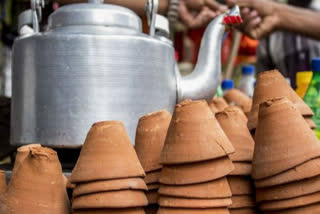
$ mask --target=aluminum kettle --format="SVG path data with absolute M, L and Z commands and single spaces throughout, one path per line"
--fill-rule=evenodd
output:
M 220 15 L 210 23 L 204 35 L 199 55 L 199 59 L 194 71 L 189 76 L 181 76 L 175 62 L 172 42 L 165 36 L 169 33 L 168 23 L 165 18 L 157 15 L 158 0 L 149 0 L 147 8 L 150 26 L 150 35 L 143 34 L 141 20 L 135 13 L 128 9 L 113 5 L 104 4 L 99 0 L 92 0 L 88 3 L 68 5 L 60 8 L 49 16 L 47 29 L 43 32 L 39 32 L 38 21 L 41 17 L 42 0 L 31 0 L 32 9 L 21 14 L 19 18 L 19 28 L 20 36 L 14 41 L 13 56 L 13 75 L 11 145 L 23 145 L 36 142 L 46 146 L 71 148 L 81 146 L 91 125 L 95 122 L 106 120 L 120 120 L 124 122 L 133 144 L 138 119 L 145 114 L 162 109 L 167 109 L 172 113 L 176 103 L 186 99 L 212 99 L 219 84 L 221 69 L 221 46 L 226 27 L 224 21 L 227 16 L 238 14 L 238 10 L 233 10 L 228 14 Z

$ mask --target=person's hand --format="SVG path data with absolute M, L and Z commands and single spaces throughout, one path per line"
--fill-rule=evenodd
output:
M 240 6 L 241 10 L 241 14 L 244 21 L 242 25 L 239 28 L 246 34 L 252 38 L 259 39 L 268 35 L 276 29 L 280 22 L 277 9 L 278 3 L 268 0 L 226 0 L 227 4 L 231 7 L 236 4 Z
M 211 20 L 221 13 L 227 11 L 227 7 L 223 5 L 220 4 L 214 0 L 182 0 L 180 1 L 179 12 L 179 16 L 182 22 L 189 28 L 198 28 L 206 26 Z

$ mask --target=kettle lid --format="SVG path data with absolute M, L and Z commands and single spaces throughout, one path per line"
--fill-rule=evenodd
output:
M 110 27 L 108 26 L 129 28 L 138 31 L 142 32 L 142 26 L 141 19 L 132 11 L 124 7 L 109 4 L 89 3 L 84 3 L 80 4 L 73 4 L 62 7 L 49 16 L 48 24 L 48 28 L 52 29 L 64 26 L 77 25 L 84 25 L 103 26 Z

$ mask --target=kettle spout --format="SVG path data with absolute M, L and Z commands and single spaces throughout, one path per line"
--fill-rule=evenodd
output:
M 228 12 L 230 13 L 220 15 L 213 20 L 208 26 L 204 34 L 202 39 L 201 46 L 198 57 L 198 61 L 193 72 L 186 76 L 181 76 L 180 72 L 176 71 L 177 79 L 177 83 L 178 103 L 186 99 L 190 99 L 195 100 L 204 99 L 208 101 L 212 99 L 215 94 L 218 87 L 220 83 L 221 73 L 221 49 L 223 41 L 225 30 L 226 32 L 226 25 L 239 23 L 242 21 L 240 15 L 239 9 L 237 6 Z

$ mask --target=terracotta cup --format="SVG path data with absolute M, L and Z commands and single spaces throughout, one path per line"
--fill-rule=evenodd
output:
M 231 214 L 254 214 L 259 213 L 253 208 L 240 208 L 238 209 L 229 209 L 230 213 Z
M 159 194 L 169 196 L 175 197 L 190 198 L 201 198 L 205 199 L 224 198 L 230 197 L 232 196 L 230 188 L 227 180 L 225 177 L 220 179 L 198 184 L 186 185 L 182 185 L 178 186 L 174 185 L 161 185 L 159 190 Z
M 141 117 L 138 123 L 136 134 L 135 149 L 141 164 L 145 171 L 145 172 L 149 172 L 161 169 L 160 161 L 160 157 L 171 119 L 171 114 L 165 110 L 160 111 L 156 112 Z
M 6 179 L 6 172 L 2 170 L 0 170 L 0 195 L 5 191 L 7 186 Z
M 165 165 L 162 170 L 159 181 L 163 184 L 174 185 L 179 185 L 196 184 L 210 181 L 224 177 L 234 170 L 233 162 L 228 157 L 217 159 L 214 160 L 182 165 Z
M 320 192 L 320 176 L 319 176 L 312 178 L 282 185 L 265 188 L 260 189 L 256 189 L 256 198 L 257 202 L 267 201 L 282 200 L 289 199 L 314 193 L 319 192 Z
M 146 192 L 146 195 L 148 202 L 149 205 L 153 205 L 158 203 L 159 193 L 158 195 L 158 190 L 153 190 Z
M 255 185 L 257 188 L 261 188 L 275 186 L 283 184 L 285 184 L 302 180 L 320 175 L 320 158 L 316 158 L 291 169 L 274 176 L 263 179 L 257 180 L 255 180 Z
M 281 97 L 283 98 L 275 98 L 265 102 L 260 105 L 259 122 L 256 132 L 255 139 L 255 146 L 253 162 L 253 168 L 252 175 L 254 179 L 261 179 L 273 176 L 295 167 L 312 159 L 320 156 L 320 144 L 315 134 L 308 126 L 301 115 L 292 103 L 287 98 Z
M 202 161 L 215 159 L 223 157 L 233 153 L 234 149 L 232 145 L 224 133 L 207 104 L 206 101 L 194 101 L 186 100 L 176 106 L 174 114 L 169 127 L 164 147 L 161 156 L 161 163 L 168 165 L 169 164 L 175 164 L 192 163 Z
M 229 105 L 235 105 L 240 107 L 243 111 L 243 112 L 248 113 L 251 111 L 252 103 L 252 99 L 238 89 L 231 89 L 225 93 L 223 97 L 227 101 Z
M 145 214 L 143 208 L 129 208 L 125 209 L 95 209 L 79 210 L 75 210 L 71 213 L 74 214 Z
M 159 179 L 161 172 L 161 170 L 157 170 L 159 171 L 155 171 L 147 173 L 146 172 L 146 177 L 144 179 L 145 183 L 148 184 L 156 183 L 160 180 Z
M 306 213 L 311 214 L 315 214 L 320 213 L 320 203 L 318 203 L 316 204 L 310 205 L 302 207 L 289 209 L 285 210 L 277 211 L 266 211 L 262 213 L 266 214 L 302 214 Z
M 282 75 L 278 70 L 270 70 L 272 71 L 267 71 L 259 73 L 257 77 L 256 87 L 254 92 L 252 108 L 248 118 L 249 119 L 248 124 L 249 129 L 251 130 L 256 128 L 258 123 L 258 119 L 259 105 L 264 102 L 271 99 L 278 97 L 287 97 L 297 108 L 302 115 L 307 116 L 312 116 L 313 112 L 296 93 L 290 86 Z
M 235 153 L 230 155 L 232 161 L 246 162 L 247 161 L 251 162 L 253 158 L 254 146 L 254 141 L 247 127 L 247 119 L 243 112 L 238 108 L 233 106 L 227 108 L 223 111 L 215 115 L 221 127 L 228 138 L 234 147 L 235 149 Z
M 77 197 L 73 199 L 72 206 L 73 209 L 91 209 L 100 208 L 98 209 L 105 208 L 122 208 L 141 207 L 146 206 L 148 203 L 145 193 L 143 191 L 131 190 L 121 190 L 119 191 L 104 192 L 98 193 L 90 194 Z
M 214 114 L 222 111 L 229 106 L 225 99 L 221 97 L 216 97 L 214 98 L 208 103 L 210 107 L 213 111 Z
M 148 184 L 147 187 L 148 191 L 153 190 L 158 190 L 160 187 L 160 183 L 154 183 L 152 184 Z
M 174 208 L 160 207 L 157 214 L 229 214 L 229 212 L 227 208 L 218 208 L 200 209 L 180 208 Z
M 230 175 L 235 176 L 250 176 L 252 172 L 252 164 L 248 162 L 233 162 L 234 168 L 234 170 L 230 172 L 229 176 Z
M 247 195 L 251 195 L 254 193 L 254 189 L 253 182 L 249 176 L 248 177 L 240 176 L 229 176 L 227 177 L 230 187 L 231 191 L 233 196 Z
M 139 161 L 135 151 L 131 144 L 123 123 L 119 121 L 107 121 L 96 123 L 91 127 L 81 151 L 79 158 L 73 171 L 70 178 L 72 183 L 77 183 L 100 180 L 125 178 L 136 177 L 144 177 L 145 175 L 144 171 Z
M 314 121 L 313 121 L 311 116 L 304 116 L 304 118 L 307 123 L 312 130 L 314 130 L 316 127 L 316 125 Z
M 273 201 L 268 202 L 264 202 L 259 206 L 260 210 L 266 211 L 267 210 L 280 210 L 294 208 L 301 207 L 313 204 L 318 203 L 320 202 L 320 192 L 316 192 L 318 193 L 315 193 L 307 195 L 294 198 L 290 199 Z
M 22 146 L 17 149 L 17 152 L 14 164 L 13 173 L 12 171 L 13 175 L 17 169 L 29 154 L 32 148 L 37 148 L 42 146 L 39 144 L 30 144 L 28 145 Z
M 158 202 L 161 207 L 183 208 L 212 208 L 227 207 L 231 205 L 232 204 L 231 197 L 227 198 L 215 199 L 199 199 L 185 198 L 181 198 L 165 196 L 160 195 Z
M 92 193 L 96 193 L 109 191 L 124 190 L 141 190 L 145 191 L 148 190 L 147 186 L 142 178 L 126 178 L 124 179 L 104 180 L 77 184 L 76 187 L 73 192 L 73 197 L 77 197 L 78 196 Z
M 11 180 L 6 190 L 0 198 L 0 207 L 1 213 L 19 214 L 24 213 L 69 214 L 69 202 L 63 178 L 61 166 L 56 152 L 51 149 L 42 147 L 31 148 L 29 154 L 19 166 L 14 174 L 12 174 Z
M 254 196 L 252 195 L 244 195 L 242 196 L 232 196 L 232 205 L 228 208 L 232 209 L 245 208 L 253 208 L 255 207 L 255 203 Z

